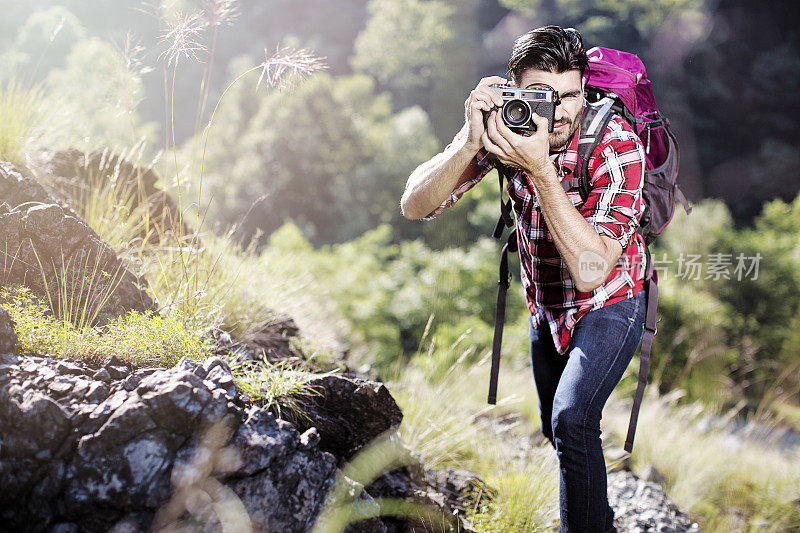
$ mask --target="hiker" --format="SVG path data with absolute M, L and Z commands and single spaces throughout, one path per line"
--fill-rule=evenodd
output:
M 589 162 L 590 189 L 584 201 L 577 185 L 567 186 L 567 180 L 576 177 L 581 118 L 586 107 L 584 75 L 589 63 L 580 34 L 574 29 L 548 26 L 527 32 L 515 41 L 508 68 L 513 87 L 555 89 L 560 99 L 555 108 L 553 131 L 548 133 L 548 120 L 534 114 L 535 132 L 512 132 L 496 109 L 504 105 L 500 94 L 489 86 L 509 82 L 498 75 L 483 78 L 465 101 L 465 125 L 442 152 L 418 167 L 409 177 L 400 205 L 406 219 L 434 219 L 495 168 L 504 171 L 516 229 L 522 280 L 529 312 L 529 354 L 539 401 L 542 431 L 557 451 L 560 469 L 560 532 L 614 532 L 614 513 L 608 503 L 606 470 L 600 436 L 600 421 L 604 405 L 621 378 L 642 339 L 647 304 L 645 287 L 646 245 L 638 230 L 644 207 L 645 146 L 626 121 L 613 114 Z

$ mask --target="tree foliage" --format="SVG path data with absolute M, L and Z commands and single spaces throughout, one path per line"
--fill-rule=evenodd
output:
M 430 157 L 437 150 L 427 116 L 418 106 L 392 114 L 389 94 L 375 94 L 374 82 L 367 76 L 357 75 L 334 78 L 326 74 L 321 74 L 290 91 L 257 95 L 249 88 L 238 88 L 225 103 L 213 126 L 204 169 L 204 183 L 213 198 L 211 207 L 214 218 L 226 225 L 240 224 L 246 212 L 251 211 L 241 226 L 245 238 L 259 231 L 269 234 L 288 219 L 294 220 L 315 243 L 331 243 L 351 239 L 382 222 L 400 223 L 399 201 L 408 175 L 416 164 Z

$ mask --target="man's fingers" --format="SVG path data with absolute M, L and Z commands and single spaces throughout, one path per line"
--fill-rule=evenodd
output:
M 517 134 L 507 127 L 504 121 L 503 121 L 498 114 L 495 121 L 495 127 L 499 136 L 506 142 L 511 146 L 518 140 L 514 138 Z
M 478 87 L 475 91 L 476 95 L 479 95 L 490 100 L 495 106 L 502 107 L 503 103 L 504 103 L 502 98 L 498 92 L 490 88 Z
M 540 131 L 548 132 L 549 122 L 547 118 L 543 117 L 535 112 L 533 112 L 531 117 L 533 122 L 537 127 L 537 132 Z
M 501 84 L 507 84 L 508 80 L 499 76 L 490 76 L 482 78 L 479 82 L 478 86 L 482 85 Z
M 477 100 L 471 105 L 471 109 L 475 110 L 478 109 L 484 111 L 490 111 L 492 107 L 490 106 L 492 105 L 482 100 Z
M 497 106 L 503 106 L 503 101 L 499 94 L 489 86 L 495 84 L 505 85 L 509 82 L 504 78 L 497 76 L 489 76 L 481 79 L 475 90 L 477 92 L 482 92 L 488 95 Z
M 486 104 L 490 108 L 496 104 L 491 96 L 485 94 L 479 93 L 475 95 L 474 102 L 482 102 Z
M 488 138 L 487 132 L 484 132 L 481 137 L 483 145 L 487 152 L 492 154 L 496 157 L 498 161 L 505 165 L 510 166 L 516 168 L 514 163 L 510 160 L 509 160 L 504 152 Z
M 498 106 L 503 106 L 503 101 L 497 92 L 493 90 L 488 88 L 478 87 L 471 92 L 468 101 L 482 100 L 493 105 Z
M 481 136 L 481 140 L 483 144 L 487 151 L 496 155 L 499 157 L 505 157 L 505 155 L 501 149 L 493 143 L 489 137 L 487 132 L 485 130 Z
M 493 112 L 489 117 L 487 130 L 490 140 L 506 154 L 510 154 L 513 150 L 513 149 L 509 141 L 502 135 L 498 132 L 498 123 L 502 123 L 502 120 L 497 112 Z

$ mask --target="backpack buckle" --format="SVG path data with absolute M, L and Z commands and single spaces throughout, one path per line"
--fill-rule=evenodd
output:
M 654 324 L 654 329 L 652 329 L 654 337 L 657 334 L 658 330 L 658 322 L 662 321 L 661 320 L 660 316 L 659 318 L 657 318 L 655 326 Z M 645 325 L 645 329 L 649 329 L 646 324 Z

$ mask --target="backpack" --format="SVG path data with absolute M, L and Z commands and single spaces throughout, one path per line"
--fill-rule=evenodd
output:
M 587 105 L 581 118 L 576 177 L 561 182 L 565 191 L 578 185 L 582 200 L 586 201 L 590 188 L 588 163 L 615 113 L 628 122 L 645 147 L 645 172 L 643 190 L 644 209 L 637 232 L 641 233 L 645 243 L 647 268 L 645 286 L 647 301 L 645 328 L 641 343 L 640 368 L 624 449 L 630 454 L 649 367 L 650 353 L 658 322 L 656 314 L 658 297 L 657 274 L 653 267 L 648 246 L 661 234 L 672 219 L 676 200 L 681 202 L 688 215 L 692 210 L 676 181 L 679 163 L 679 152 L 677 140 L 671 131 L 668 119 L 659 112 L 644 65 L 635 54 L 606 48 L 594 47 L 587 52 L 589 63 L 586 91 Z M 507 253 L 517 251 L 516 230 L 513 230 L 502 248 L 490 376 L 488 404 L 496 404 L 497 382 L 505 309 L 505 297 L 510 281 Z M 500 240 L 504 227 L 513 227 L 510 199 L 503 203 L 501 195 L 501 215 L 493 232 L 495 238 Z M 500 164 L 498 168 L 501 194 L 507 169 Z

